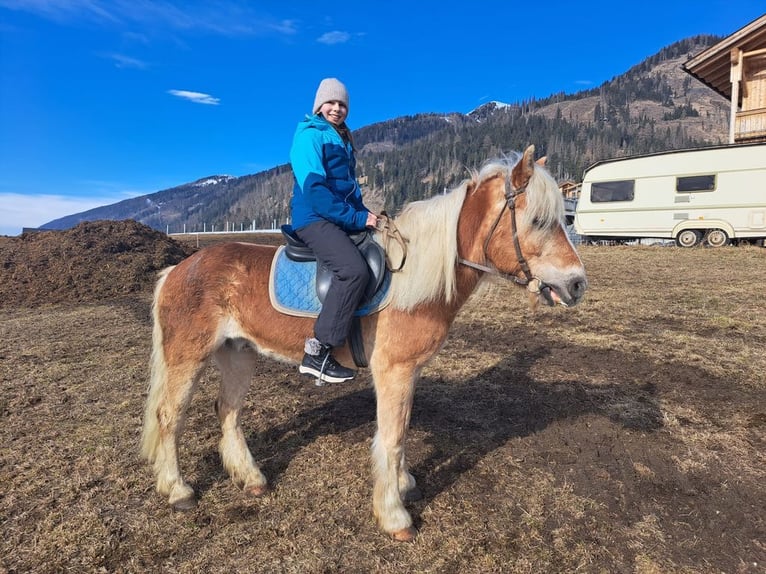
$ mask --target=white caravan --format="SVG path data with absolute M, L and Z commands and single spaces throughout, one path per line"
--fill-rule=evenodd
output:
M 597 162 L 585 171 L 574 222 L 576 232 L 590 239 L 625 239 L 648 238 L 674 239 L 678 246 L 692 247 L 702 242 L 713 247 L 726 245 L 731 241 L 750 241 L 766 238 L 766 143 L 728 145 L 650 154 Z

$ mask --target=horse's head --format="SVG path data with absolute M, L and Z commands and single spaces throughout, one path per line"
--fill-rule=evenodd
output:
M 534 161 L 534 146 L 529 146 L 519 160 L 512 167 L 509 162 L 493 162 L 483 168 L 474 187 L 467 196 L 466 208 L 470 202 L 476 231 L 475 240 L 483 240 L 483 247 L 474 246 L 467 251 L 483 251 L 484 266 L 512 278 L 535 294 L 537 300 L 549 305 L 560 304 L 568 307 L 577 304 L 583 297 L 588 286 L 584 266 L 564 228 L 564 205 L 562 195 L 555 181 L 544 166 L 545 159 Z M 470 261 L 464 259 L 462 263 L 481 268 Z

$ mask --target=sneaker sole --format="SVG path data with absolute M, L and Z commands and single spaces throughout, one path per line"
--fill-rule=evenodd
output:
M 301 365 L 299 368 L 299 373 L 309 375 L 324 382 L 331 383 L 340 383 L 345 382 L 354 378 L 354 376 L 345 377 L 335 377 L 331 376 L 326 373 L 322 374 L 318 370 L 308 367 Z

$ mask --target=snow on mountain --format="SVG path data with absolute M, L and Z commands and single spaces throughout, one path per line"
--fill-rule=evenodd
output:
M 205 178 L 198 180 L 191 184 L 194 187 L 202 187 L 210 185 L 214 185 L 234 179 L 237 179 L 233 176 L 227 175 L 221 175 L 219 176 L 213 176 Z

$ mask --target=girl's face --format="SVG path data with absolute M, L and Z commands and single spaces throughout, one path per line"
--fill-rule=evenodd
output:
M 345 120 L 348 114 L 348 109 L 344 103 L 339 101 L 330 101 L 322 104 L 319 111 L 327 121 L 336 126 L 341 126 Z

